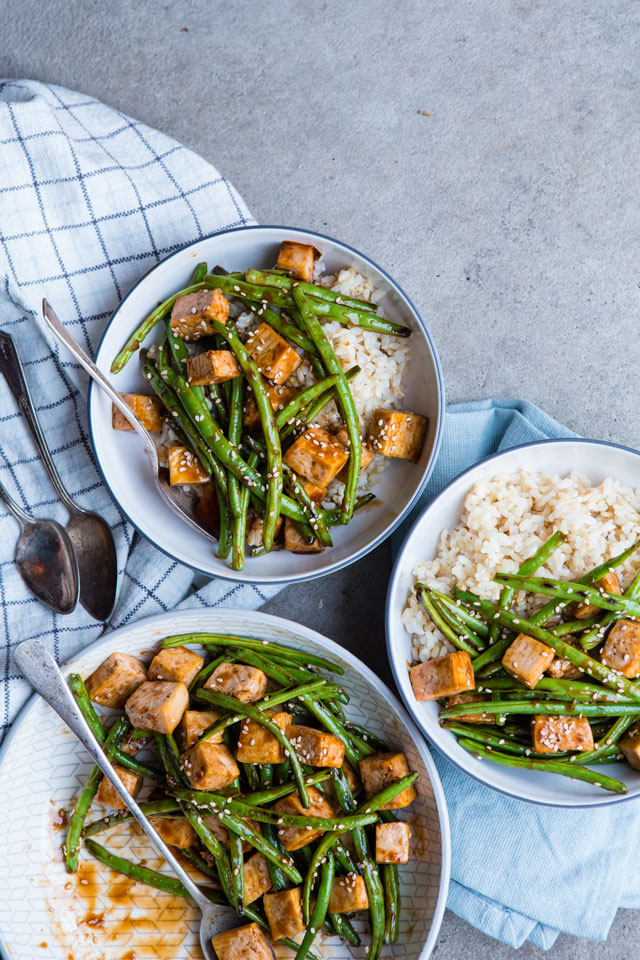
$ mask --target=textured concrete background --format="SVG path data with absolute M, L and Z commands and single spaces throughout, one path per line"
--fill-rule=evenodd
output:
M 574 3 L 569 0 L 457 0 L 395 0 L 294 2 L 105 0 L 0 0 L 0 75 L 33 77 L 83 90 L 178 138 L 218 166 L 237 185 L 259 222 L 297 225 L 331 233 L 365 251 L 392 272 L 417 303 L 430 324 L 443 361 L 449 400 L 518 395 L 532 400 L 579 433 L 636 445 L 640 340 L 636 334 L 640 264 L 640 206 L 638 202 L 640 6 L 627 0 Z M 267 609 L 311 625 L 361 653 L 387 678 L 382 612 L 391 556 L 385 546 L 351 570 L 310 585 L 286 589 Z M 549 955 L 529 946 L 515 953 L 447 914 L 435 956 L 439 960 L 539 960 L 619 960 L 638 956 L 640 914 L 621 912 L 606 945 L 562 937 Z

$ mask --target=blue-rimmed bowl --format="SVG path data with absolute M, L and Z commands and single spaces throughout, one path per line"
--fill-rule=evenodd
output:
M 135 357 L 119 375 L 109 375 L 111 362 L 138 324 L 158 303 L 186 285 L 197 262 L 205 261 L 212 267 L 219 264 L 232 271 L 273 266 L 283 238 L 311 243 L 322 252 L 327 272 L 351 267 L 371 278 L 382 294 L 380 302 L 387 318 L 411 328 L 411 356 L 403 408 L 429 417 L 429 428 L 420 461 L 416 464 L 392 460 L 375 487 L 376 501 L 356 514 L 349 526 L 332 528 L 333 547 L 318 555 L 296 555 L 284 550 L 259 558 L 248 557 L 243 572 L 234 572 L 226 561 L 218 560 L 213 543 L 187 526 L 163 503 L 151 479 L 146 456 L 136 435 L 111 430 L 111 403 L 92 381 L 89 397 L 89 426 L 96 459 L 108 487 L 125 516 L 152 543 L 174 559 L 206 575 L 259 583 L 291 582 L 323 576 L 358 560 L 388 537 L 417 500 L 430 475 L 440 444 L 444 404 L 442 376 L 436 350 L 425 324 L 411 300 L 383 269 L 354 249 L 331 238 L 308 231 L 276 226 L 257 226 L 225 231 L 187 245 L 158 264 L 131 290 L 110 319 L 97 352 L 96 363 L 121 393 L 149 392 Z M 148 344 L 160 341 L 160 326 L 149 337 Z

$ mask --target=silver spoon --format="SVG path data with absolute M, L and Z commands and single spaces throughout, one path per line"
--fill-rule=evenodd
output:
M 72 613 L 77 604 L 79 592 L 79 581 L 77 563 L 73 546 L 65 531 L 56 521 L 49 519 L 36 519 L 28 515 L 10 496 L 0 483 L 0 498 L 20 524 L 22 531 L 15 548 L 15 561 L 24 582 L 37 599 L 56 612 L 66 615 Z
M 185 870 L 123 785 L 83 717 L 55 661 L 42 643 L 36 640 L 27 640 L 18 645 L 14 653 L 14 660 L 23 675 L 59 716 L 79 740 L 110 782 L 121 799 L 184 886 L 202 913 L 200 929 L 200 943 L 205 960 L 215 960 L 215 955 L 211 942 L 213 936 L 238 926 L 238 917 L 231 907 L 213 904 Z M 273 960 L 277 959 L 272 949 Z
M 70 335 L 47 300 L 43 299 L 43 318 L 52 332 L 68 349 L 89 375 L 108 396 L 116 407 L 120 410 L 143 441 L 150 463 L 155 484 L 162 498 L 173 511 L 190 526 L 209 539 L 217 542 L 215 537 L 200 523 L 194 513 L 194 500 L 179 487 L 171 487 L 167 479 L 167 471 L 161 469 L 156 446 L 148 431 L 137 418 L 129 406 L 79 345 Z
M 78 506 L 69 495 L 60 477 L 43 434 L 29 390 L 14 339 L 8 334 L 0 331 L 0 369 L 27 423 L 41 458 L 57 494 L 71 515 L 66 525 L 66 531 L 75 549 L 80 579 L 80 602 L 91 616 L 100 621 L 108 620 L 115 602 L 117 587 L 117 558 L 113 537 L 109 526 L 103 518 Z

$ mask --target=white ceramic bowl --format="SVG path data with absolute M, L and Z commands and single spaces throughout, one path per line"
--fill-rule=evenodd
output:
M 206 261 L 211 268 L 218 263 L 230 271 L 273 266 L 283 238 L 311 243 L 322 252 L 328 272 L 351 267 L 372 278 L 375 286 L 383 292 L 381 303 L 388 318 L 411 328 L 412 357 L 406 380 L 406 393 L 403 407 L 429 417 L 429 428 L 420 461 L 416 464 L 392 460 L 375 489 L 376 501 L 356 514 L 349 526 L 332 528 L 333 547 L 318 555 L 296 555 L 284 550 L 264 557 L 247 558 L 243 572 L 235 572 L 215 555 L 215 545 L 182 522 L 163 502 L 150 478 L 147 460 L 137 436 L 111 430 L 111 403 L 92 381 L 89 396 L 89 425 L 96 458 L 104 479 L 118 505 L 135 527 L 161 550 L 182 563 L 208 575 L 251 582 L 291 582 L 326 575 L 359 559 L 389 536 L 415 502 L 430 475 L 440 445 L 444 397 L 441 373 L 436 351 L 423 319 L 404 292 L 381 268 L 349 246 L 319 234 L 289 228 L 257 226 L 226 231 L 188 245 L 154 267 L 124 299 L 109 322 L 97 351 L 96 362 L 120 392 L 149 392 L 135 356 L 118 376 L 109 375 L 110 364 L 134 329 L 155 306 L 187 283 L 196 263 Z M 148 339 L 147 345 L 160 341 L 161 324 Z
M 3 845 L 0 857 L 0 875 L 11 878 L 0 899 L 0 951 L 13 958 L 44 956 L 42 944 L 49 944 L 45 955 L 53 960 L 82 956 L 83 960 L 121 960 L 126 955 L 145 960 L 163 956 L 186 960 L 199 954 L 197 913 L 190 905 L 139 884 L 130 885 L 82 853 L 80 874 L 66 876 L 59 847 L 64 836 L 53 827 L 58 809 L 68 807 L 92 767 L 80 745 L 41 698 L 35 695 L 20 714 L 0 752 L 0 807 L 3 811 Z M 111 633 L 82 651 L 66 668 L 86 677 L 110 652 L 123 651 L 149 659 L 157 643 L 167 635 L 197 632 L 220 632 L 275 641 L 334 659 L 346 670 L 341 681 L 352 699 L 346 709 L 349 716 L 406 753 L 410 768 L 419 771 L 417 800 L 398 814 L 412 825 L 412 860 L 399 871 L 402 901 L 399 942 L 393 947 L 393 956 L 407 960 L 427 960 L 435 944 L 446 902 L 450 865 L 449 827 L 445 801 L 436 769 L 422 736 L 394 696 L 365 664 L 334 642 L 303 626 L 258 612 L 218 609 L 174 612 L 142 620 Z M 153 868 L 168 872 L 145 840 L 120 827 L 98 838 L 107 848 L 133 859 L 145 857 Z M 367 940 L 366 921 L 357 921 L 364 945 L 354 950 L 334 939 L 316 952 L 336 960 L 364 960 Z M 105 924 L 92 925 L 87 919 L 103 915 Z
M 470 754 L 459 746 L 454 735 L 439 725 L 437 703 L 418 703 L 413 696 L 408 670 L 411 653 L 411 639 L 400 619 L 415 578 L 411 573 L 417 560 L 434 557 L 441 530 L 453 528 L 460 516 L 466 494 L 477 481 L 490 479 L 498 473 L 511 473 L 520 469 L 564 475 L 574 470 L 587 475 L 596 485 L 609 477 L 636 488 L 640 481 L 640 451 L 595 440 L 567 439 L 544 441 L 512 448 L 483 460 L 458 476 L 422 511 L 406 538 L 398 555 L 388 590 L 386 620 L 388 653 L 396 682 L 406 706 L 420 728 L 441 753 L 467 774 L 504 794 L 534 803 L 567 807 L 598 806 L 640 796 L 640 774 L 625 763 L 612 764 L 602 768 L 605 773 L 626 783 L 627 795 L 610 794 L 592 785 L 559 776 L 504 767 Z

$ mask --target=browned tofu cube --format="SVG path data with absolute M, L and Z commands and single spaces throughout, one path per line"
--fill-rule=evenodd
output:
M 369 442 L 374 452 L 389 457 L 398 458 L 415 462 L 419 460 L 427 431 L 428 420 L 424 417 L 415 413 L 377 408 L 373 416 L 373 424 L 370 435 Z
M 334 880 L 328 908 L 330 913 L 345 914 L 367 909 L 369 904 L 364 878 L 360 874 L 350 873 L 345 876 L 336 877 Z
M 335 810 L 324 795 L 313 786 L 308 786 L 310 804 L 309 808 L 303 807 L 298 791 L 277 801 L 274 805 L 274 809 L 282 813 L 327 818 L 332 818 L 336 816 Z M 277 831 L 284 848 L 288 851 L 296 850 L 312 842 L 325 831 L 319 830 L 294 827 L 282 827 Z
M 186 341 L 193 341 L 216 332 L 212 320 L 225 324 L 229 313 L 229 302 L 219 289 L 210 290 L 203 290 L 180 297 L 176 301 L 172 310 L 170 323 L 173 333 Z
M 256 515 L 252 519 L 247 531 L 247 542 L 250 547 L 257 547 L 263 545 L 263 519 Z M 275 530 L 275 536 L 277 537 L 282 527 L 283 520 L 282 516 L 277 518 Z
M 287 729 L 287 736 L 299 759 L 303 763 L 311 766 L 326 767 L 341 767 L 344 761 L 345 751 L 345 745 L 339 738 L 325 731 L 301 725 L 292 724 Z
M 196 832 L 189 822 L 185 819 L 181 818 L 172 818 L 150 817 L 151 822 L 162 839 L 168 844 L 176 847 L 180 849 L 187 849 L 196 843 L 198 839 Z
M 217 537 L 219 535 L 220 519 L 220 512 L 218 496 L 214 483 L 211 482 L 204 487 L 203 492 L 195 508 L 195 513 L 197 518 L 202 525 Z
M 394 863 L 399 864 L 408 863 L 410 856 L 410 825 L 401 821 L 395 821 L 376 824 L 375 858 L 377 863 Z
M 416 700 L 421 702 L 434 700 L 447 696 L 452 696 L 466 691 L 473 690 L 475 683 L 473 670 L 469 654 L 464 651 L 455 651 L 446 656 L 422 662 L 411 668 L 410 673 L 410 679 Z
M 205 740 L 195 745 L 181 755 L 181 765 L 190 784 L 197 790 L 214 791 L 230 785 L 239 775 L 239 769 L 231 752 L 224 744 L 220 744 Z
M 261 323 L 245 343 L 246 348 L 255 361 L 263 375 L 278 385 L 284 384 L 302 362 L 302 358 L 288 342 L 267 323 Z
M 360 474 L 362 473 L 371 462 L 373 458 L 374 454 L 370 447 L 363 443 L 362 445 Z M 347 428 L 344 427 L 334 435 L 343 445 L 348 453 L 350 445 Z M 348 463 L 337 473 L 337 479 L 345 484 L 348 476 Z
M 628 678 L 634 678 L 640 676 L 640 622 L 628 620 L 621 620 L 616 622 L 608 635 L 600 657 L 602 663 L 619 672 Z
M 200 386 L 225 382 L 241 375 L 241 369 L 234 353 L 229 350 L 209 350 L 187 360 L 187 375 L 189 383 L 193 386 Z
M 124 653 L 114 652 L 106 658 L 94 672 L 87 678 L 85 685 L 91 701 L 112 709 L 122 709 L 126 700 L 147 678 L 146 667 L 141 661 L 130 655 Z
M 129 756 L 134 757 L 153 741 L 153 735 L 143 737 L 138 735 L 134 736 L 133 728 L 124 738 L 120 743 L 120 750 Z
M 127 700 L 124 707 L 132 726 L 165 734 L 172 734 L 188 706 L 189 696 L 187 687 L 184 683 L 163 681 L 145 681 Z
M 258 923 L 252 923 L 226 931 L 217 935 L 212 938 L 212 944 L 218 960 L 273 960 L 273 951 Z
M 299 554 L 311 554 L 322 553 L 325 548 L 316 537 L 310 543 L 291 519 L 285 516 L 284 533 L 284 542 L 285 548 L 291 552 Z
M 629 764 L 636 770 L 640 770 L 640 726 L 634 725 L 629 730 L 618 742 L 619 747 Z
M 263 854 L 258 852 L 249 858 L 244 864 L 244 904 L 247 905 L 253 902 L 271 889 L 272 884 L 267 861 Z
M 176 738 L 180 749 L 184 752 L 194 745 L 205 730 L 217 722 L 220 718 L 220 714 L 213 710 L 203 711 L 187 710 L 184 715 L 176 731 Z M 209 738 L 211 743 L 222 743 L 222 731 Z
M 268 383 L 267 386 L 269 396 L 274 412 L 277 413 L 285 407 L 295 395 L 297 391 L 295 387 L 290 386 L 286 384 L 274 384 Z M 261 424 L 261 417 L 252 390 L 248 389 L 245 396 L 243 416 L 243 425 L 249 429 L 257 429 Z
M 400 780 L 410 772 L 404 752 L 386 752 L 369 756 L 360 761 L 360 773 L 367 799 L 371 798 L 382 791 L 386 787 Z M 404 790 L 393 799 L 384 804 L 380 809 L 398 809 L 409 805 L 418 796 L 413 785 Z
M 584 672 L 580 668 L 573 665 L 570 660 L 555 656 L 549 667 L 546 670 L 547 675 L 555 679 L 577 679 L 583 676 Z M 581 649 L 578 642 L 572 637 L 567 636 L 563 638 L 566 643 L 578 649 Z
M 185 446 L 172 446 L 169 451 L 169 477 L 170 485 L 188 485 L 210 482 L 210 476 L 204 469 L 199 459 Z
M 97 801 L 107 806 L 117 809 L 123 810 L 127 809 L 125 804 L 121 799 L 108 779 L 104 776 L 100 783 L 96 796 Z M 118 765 L 113 765 L 114 770 L 131 796 L 135 798 L 141 789 L 143 778 L 129 770 Z
M 345 760 L 342 767 L 346 779 L 353 795 L 355 796 L 362 790 L 362 785 L 358 775 L 349 761 Z
M 348 459 L 348 453 L 342 443 L 326 430 L 318 426 L 313 426 L 300 435 L 288 449 L 284 455 L 283 459 L 286 464 L 298 473 L 318 486 L 325 487 L 333 480 Z
M 281 247 L 276 265 L 277 269 L 285 270 L 297 279 L 307 282 L 313 282 L 314 263 L 320 256 L 319 251 L 311 245 L 293 241 L 283 241 Z
M 534 688 L 552 662 L 555 655 L 551 648 L 533 638 L 520 633 L 506 651 L 501 661 L 505 670 L 529 688 Z
M 480 702 L 488 698 L 484 693 L 471 693 L 467 692 L 448 697 L 446 707 L 454 706 L 464 703 Z M 485 713 L 479 714 L 470 714 L 457 716 L 455 721 L 483 724 L 496 722 L 495 715 Z
M 136 417 L 149 432 L 162 432 L 163 426 L 163 408 L 159 397 L 146 395 L 122 393 L 122 397 L 131 408 Z M 112 405 L 112 426 L 113 430 L 130 431 L 134 429 L 127 419 L 117 407 Z
M 237 743 L 237 761 L 247 763 L 270 764 L 283 762 L 285 758 L 284 749 L 274 734 L 256 721 L 249 719 L 243 719 Z M 274 711 L 266 711 L 284 732 L 291 723 L 292 715 L 286 712 Z
M 204 684 L 204 688 L 233 697 L 245 703 L 250 703 L 258 700 L 265 694 L 267 687 L 267 676 L 263 671 L 257 668 L 243 664 L 221 663 L 213 672 Z
M 301 477 L 300 476 L 299 481 L 304 490 L 311 500 L 316 503 L 321 503 L 325 498 L 327 494 L 327 489 Z
M 622 589 L 618 577 L 614 571 L 609 571 L 593 585 L 599 590 L 618 595 L 622 595 Z M 600 612 L 600 608 L 587 603 L 577 603 L 572 606 L 573 614 L 577 619 L 582 619 L 590 617 Z
M 594 749 L 594 741 L 590 725 L 587 718 L 556 716 L 534 716 L 532 724 L 532 735 L 534 750 L 538 753 L 555 753 L 569 751 L 589 751 Z
M 161 680 L 181 682 L 189 686 L 204 664 L 204 659 L 187 647 L 174 647 L 160 650 L 153 659 L 149 667 L 148 680 Z
M 297 887 L 272 893 L 266 893 L 263 900 L 265 913 L 269 923 L 272 939 L 277 940 L 283 937 L 293 937 L 305 928 L 301 905 L 301 887 Z

